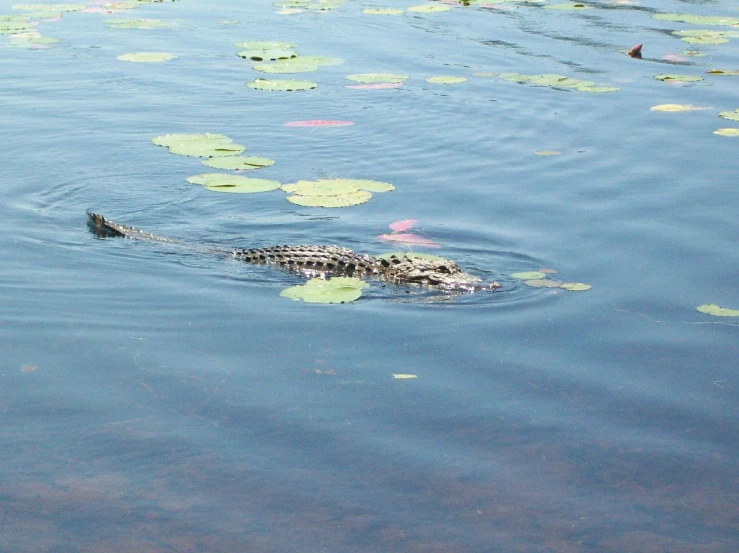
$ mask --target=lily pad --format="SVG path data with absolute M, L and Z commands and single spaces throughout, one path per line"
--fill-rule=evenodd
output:
M 575 282 L 569 282 L 558 285 L 561 288 L 570 291 L 585 291 L 589 290 L 593 287 L 587 284 Z
M 213 191 L 237 193 L 255 193 L 275 190 L 280 187 L 280 183 L 276 181 L 264 179 L 257 179 L 224 173 L 209 173 L 205 174 L 195 175 L 186 178 L 186 181 L 195 184 L 200 184 Z
M 406 81 L 409 77 L 407 75 L 403 75 L 384 73 L 368 73 L 364 74 L 354 74 L 346 76 L 346 80 L 368 84 L 371 83 L 398 83 Z
M 149 29 L 169 27 L 175 26 L 175 24 L 166 22 L 156 19 L 108 19 L 104 22 L 111 28 L 124 29 Z
M 561 155 L 561 152 L 554 150 L 538 150 L 534 152 L 534 154 L 540 156 L 557 156 Z
M 546 278 L 546 274 L 542 272 L 538 271 L 529 271 L 527 272 L 520 272 L 509 274 L 513 278 L 523 280 L 531 280 L 542 279 Z
M 692 82 L 703 81 L 703 77 L 687 75 L 674 74 L 661 74 L 653 76 L 655 79 L 663 81 L 671 81 Z
M 714 304 L 704 304 L 696 308 L 697 311 L 714 316 L 723 317 L 739 317 L 739 310 L 727 309 Z
M 448 11 L 452 8 L 448 5 L 430 4 L 426 4 L 424 5 L 418 5 L 409 7 L 406 9 L 410 12 L 421 13 L 431 13 Z
M 50 12 L 69 12 L 80 11 L 86 8 L 87 6 L 80 4 L 63 4 L 16 4 L 11 7 L 16 10 L 27 11 Z
M 242 153 L 246 148 L 242 145 L 232 143 L 229 139 L 229 142 L 211 142 L 213 141 L 197 142 L 189 141 L 176 144 L 169 147 L 169 151 L 174 154 L 192 157 L 216 157 L 236 155 Z
M 156 137 L 151 140 L 154 145 L 169 147 L 184 142 L 216 142 L 229 143 L 233 140 L 224 135 L 211 133 L 196 134 L 192 133 L 178 133 L 176 134 L 169 134 Z
M 657 105 L 650 108 L 650 111 L 671 112 L 682 112 L 702 110 L 711 109 L 711 108 L 695 106 L 691 105 L 673 104 L 660 104 L 662 105 Z
M 326 280 L 318 278 L 309 279 L 304 285 L 293 286 L 284 290 L 279 294 L 283 297 L 287 297 L 295 301 L 302 300 L 307 303 L 337 304 L 351 302 L 357 300 L 362 294 L 362 289 L 369 286 L 367 283 L 359 279 L 351 277 L 334 277 Z
M 739 121 L 739 109 L 737 109 L 733 111 L 726 111 L 718 113 L 718 117 L 724 118 L 725 119 L 735 121 Z
M 701 25 L 707 25 L 728 26 L 739 25 L 739 18 L 716 16 L 704 16 L 682 13 L 684 14 L 654 14 L 653 18 L 660 20 L 679 22 Z
M 301 91 L 316 88 L 317 84 L 310 81 L 273 79 L 274 80 L 264 79 L 255 79 L 254 81 L 246 83 L 246 86 L 257 90 L 278 91 Z
M 282 60 L 296 58 L 297 54 L 295 51 L 287 49 L 279 49 L 257 50 L 251 49 L 249 50 L 243 50 L 236 53 L 237 56 L 246 59 L 257 62 Z
M 562 284 L 557 281 L 546 279 L 532 279 L 528 280 L 524 280 L 524 284 L 530 287 L 539 288 L 553 288 L 558 287 Z
M 220 157 L 204 160 L 202 163 L 207 166 L 219 169 L 234 170 L 254 170 L 274 165 L 275 161 L 268 158 L 253 156 L 230 156 L 226 157 Z
M 129 53 L 118 56 L 117 59 L 122 61 L 137 62 L 151 63 L 168 61 L 176 57 L 172 54 L 160 52 L 139 52 L 137 53 Z
M 719 69 L 711 69 L 705 72 L 712 75 L 727 76 L 739 76 L 739 70 Z
M 307 207 L 323 207 L 330 208 L 347 207 L 361 204 L 367 202 L 373 195 L 369 192 L 360 190 L 337 195 L 297 195 L 288 196 L 287 200 L 295 204 Z
M 258 63 L 253 66 L 254 70 L 267 73 L 281 73 L 285 74 L 294 73 L 310 72 L 318 70 L 318 65 L 306 61 L 298 57 L 288 60 L 282 60 L 272 63 Z
M 739 128 L 722 128 L 713 132 L 713 134 L 730 137 L 739 137 Z
M 468 81 L 465 77 L 448 76 L 433 76 L 435 77 L 430 77 L 425 80 L 428 82 L 434 84 L 456 84 Z

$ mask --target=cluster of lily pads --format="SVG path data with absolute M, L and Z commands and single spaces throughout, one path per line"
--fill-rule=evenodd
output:
M 607 93 L 619 91 L 619 87 L 599 86 L 595 81 L 581 80 L 557 74 L 544 74 L 528 75 L 509 72 L 504 73 L 475 73 L 475 76 L 494 77 L 498 77 L 506 81 L 538 87 L 549 87 L 555 89 L 563 89 L 591 93 Z
M 513 273 L 508 276 L 523 281 L 524 284 L 530 287 L 541 288 L 559 288 L 571 291 L 586 291 L 591 289 L 592 285 L 576 282 L 561 282 L 551 278 L 557 271 L 553 269 L 543 268 L 536 271 L 530 271 Z
M 273 5 L 279 9 L 278 13 L 286 15 L 300 13 L 304 11 L 328 11 L 339 7 L 345 0 L 281 0 L 273 3 Z
M 315 207 L 347 207 L 367 202 L 372 196 L 372 192 L 386 192 L 394 190 L 394 186 L 388 183 L 365 179 L 321 179 L 314 181 L 301 181 L 284 185 L 275 180 L 250 178 L 230 173 L 205 173 L 186 177 L 187 182 L 202 185 L 211 191 L 237 193 L 254 193 L 271 191 L 280 189 L 291 194 L 286 200 L 297 205 Z M 274 161 L 266 157 L 238 155 L 245 151 L 244 145 L 236 144 L 230 137 L 220 134 L 207 133 L 203 134 L 170 134 L 152 138 L 152 144 L 168 148 L 171 153 L 184 156 L 208 158 L 201 162 L 208 167 L 233 171 L 244 171 L 261 169 L 273 165 Z
M 254 62 L 253 69 L 264 73 L 275 74 L 290 74 L 316 71 L 322 66 L 343 64 L 344 60 L 337 58 L 313 55 L 309 56 L 298 55 L 295 44 L 286 42 L 274 41 L 248 41 L 235 43 L 235 47 L 242 49 L 237 52 L 237 56 Z M 260 90 L 275 90 L 292 91 L 313 89 L 318 85 L 314 82 L 288 79 L 267 79 L 259 78 L 245 84 L 249 87 Z

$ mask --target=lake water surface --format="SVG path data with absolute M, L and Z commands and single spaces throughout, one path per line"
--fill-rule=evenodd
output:
M 720 44 L 689 44 L 671 32 L 694 29 L 739 33 L 732 25 L 703 25 L 653 18 L 654 13 L 739 17 L 736 2 L 595 1 L 574 12 L 521 3 L 460 6 L 438 14 L 406 11 L 415 1 L 346 0 L 331 10 L 284 14 L 268 0 L 201 2 L 149 3 L 113 14 L 69 12 L 36 28 L 59 41 L 40 48 L 0 34 L 0 111 L 2 122 L 0 232 L 0 551 L 10 553 L 320 552 L 735 553 L 739 548 L 739 418 L 737 410 L 739 319 L 699 313 L 702 303 L 739 310 L 739 139 L 712 133 L 739 124 L 716 116 L 739 108 L 739 76 L 710 75 L 707 69 L 739 70 L 739 37 Z M 372 284 L 358 301 L 341 305 L 305 304 L 279 295 L 301 277 L 158 243 L 96 238 L 86 226 L 85 209 L 167 236 L 236 248 L 278 244 L 337 244 L 373 255 L 403 247 L 376 239 L 396 220 L 419 219 L 413 232 L 442 246 L 421 251 L 452 258 L 469 271 L 504 284 L 499 292 L 459 295 Z M 275 165 L 248 174 L 285 183 L 335 177 L 380 180 L 397 187 L 358 206 L 332 209 L 289 204 L 283 191 L 223 195 L 183 179 L 213 170 L 150 143 L 159 134 L 223 133 Z M 344 63 L 290 76 L 257 73 L 233 43 L 252 40 L 293 41 L 301 54 L 343 58 Z M 558 74 L 621 90 L 601 93 L 512 82 L 492 73 Z M 587 292 L 530 287 L 511 275 L 544 267 L 558 271 L 548 279 L 593 285 Z M 265 77 L 309 79 L 319 86 L 304 92 L 254 91 L 244 83 Z M 347 74 L 390 73 L 409 76 L 395 88 L 348 88 Z M 109 29 L 105 19 L 156 18 L 176 26 L 150 29 Z M 161 64 L 118 61 L 122 53 L 169 52 L 177 57 Z M 354 126 L 284 127 L 300 120 L 346 120 Z M 649 111 L 662 103 L 706 108 L 683 112 Z M 466 82 L 441 86 L 424 80 L 436 76 L 466 77 Z M 702 77 L 702 81 L 656 80 L 661 73 Z M 369 15 L 362 9 L 403 8 L 402 15 Z M 643 60 L 624 54 L 641 42 Z M 0 14 L 21 13 L 0 0 Z

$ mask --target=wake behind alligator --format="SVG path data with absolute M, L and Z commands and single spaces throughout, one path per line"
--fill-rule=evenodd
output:
M 381 281 L 401 285 L 409 284 L 447 290 L 468 291 L 495 290 L 501 286 L 498 282 L 484 282 L 479 278 L 462 270 L 455 262 L 441 258 L 428 259 L 405 255 L 400 256 L 394 255 L 386 258 L 357 253 L 349 249 L 331 245 L 289 245 L 247 249 L 235 249 L 231 250 L 188 243 L 148 233 L 135 228 L 110 221 L 98 214 L 88 211 L 88 224 L 93 232 L 99 236 L 112 237 L 122 237 L 167 243 L 215 254 L 228 255 L 251 264 L 273 266 L 302 276 L 327 278 L 335 276 L 344 276 Z

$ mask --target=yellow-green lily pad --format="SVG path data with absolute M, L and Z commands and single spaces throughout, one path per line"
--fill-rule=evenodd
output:
M 218 169 L 235 170 L 254 170 L 274 165 L 275 161 L 265 157 L 251 156 L 230 156 L 214 158 L 202 161 L 204 165 Z
M 524 280 L 524 284 L 530 287 L 541 288 L 552 288 L 559 287 L 561 283 L 557 281 L 546 279 L 532 279 L 528 280 Z
M 406 9 L 410 12 L 421 13 L 430 13 L 447 11 L 451 9 L 451 6 L 446 5 L 432 4 L 427 4 L 423 5 L 418 5 L 409 7 Z
M 272 79 L 255 79 L 254 81 L 246 83 L 246 86 L 254 89 L 272 91 L 301 91 L 316 88 L 317 84 L 311 81 Z
M 546 273 L 538 271 L 530 271 L 526 272 L 520 272 L 509 274 L 513 278 L 523 280 L 531 280 L 542 279 L 546 278 Z
M 724 119 L 735 121 L 739 121 L 739 107 L 738 109 L 731 111 L 718 112 L 718 117 L 720 117 Z
M 281 187 L 285 192 L 305 196 L 336 196 L 356 192 L 360 190 L 358 186 L 349 184 L 339 179 L 333 180 L 328 179 L 321 181 L 310 181 L 302 180 L 295 183 L 286 184 Z
M 721 128 L 713 132 L 713 134 L 730 137 L 739 137 L 739 128 Z
M 232 174 L 222 173 L 209 173 L 205 174 L 195 175 L 186 178 L 186 182 L 203 185 L 210 190 L 221 192 L 240 193 L 255 193 L 275 190 L 280 187 L 280 183 L 274 180 L 249 178 Z
M 468 81 L 465 77 L 450 76 L 434 76 L 426 79 L 427 82 L 434 84 L 456 84 Z
M 50 12 L 69 12 L 80 11 L 86 8 L 88 6 L 81 4 L 42 4 L 16 4 L 11 7 L 16 10 L 27 11 Z
M 152 143 L 159 146 L 169 147 L 184 142 L 216 142 L 229 143 L 233 140 L 225 135 L 211 133 L 204 133 L 200 134 L 192 133 L 176 133 L 159 136 L 152 139 Z
M 124 29 L 149 29 L 169 27 L 175 26 L 175 24 L 166 22 L 156 19 L 108 19 L 103 21 L 111 28 Z
M 348 80 L 367 84 L 374 83 L 397 83 L 406 81 L 409 77 L 407 75 L 403 75 L 384 73 L 368 73 L 364 74 L 354 74 L 344 77 Z
M 558 285 L 561 288 L 570 291 L 585 291 L 589 290 L 593 287 L 587 284 L 575 282 L 569 282 Z
M 358 190 L 337 195 L 297 195 L 288 196 L 287 200 L 295 204 L 307 207 L 323 207 L 330 208 L 347 207 L 361 204 L 366 202 L 372 197 L 372 193 L 362 190 Z
M 129 53 L 118 56 L 117 59 L 123 61 L 136 62 L 151 63 L 168 61 L 175 58 L 175 56 L 171 54 L 162 52 L 139 52 L 135 53 Z
M 660 20 L 679 22 L 701 25 L 707 25 L 728 26 L 739 25 L 739 18 L 726 17 L 720 16 L 704 16 L 682 13 L 684 14 L 654 14 L 653 18 Z
M 655 79 L 663 81 L 671 81 L 692 82 L 703 81 L 703 77 L 687 75 L 674 74 L 661 74 L 653 76 Z
M 254 70 L 267 73 L 279 73 L 283 74 L 309 72 L 318 70 L 318 65 L 306 61 L 298 57 L 287 60 L 282 60 L 272 63 L 258 63 L 253 66 Z
M 711 69 L 705 72 L 712 75 L 727 76 L 739 76 L 739 70 L 719 69 Z
M 739 310 L 727 309 L 714 304 L 704 304 L 696 308 L 697 311 L 714 316 L 723 317 L 739 317 Z
M 334 277 L 326 280 L 319 278 L 314 278 L 309 280 L 303 285 L 292 286 L 284 290 L 279 294 L 283 297 L 287 297 L 295 301 L 302 300 L 307 303 L 313 303 L 336 304 L 352 302 L 358 299 L 362 294 L 362 289 L 369 286 L 367 283 L 357 278 L 349 277 Z
M 248 50 L 243 50 L 236 53 L 236 56 L 258 62 L 283 60 L 290 59 L 297 57 L 297 53 L 295 51 L 287 49 L 279 49 L 257 50 L 252 49 Z
M 242 153 L 246 148 L 242 145 L 232 143 L 229 139 L 229 142 L 210 142 L 212 141 L 198 142 L 188 141 L 172 145 L 169 148 L 170 153 L 191 157 L 216 157 L 236 155 Z

